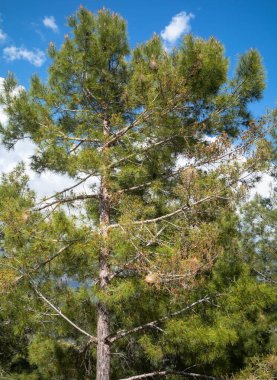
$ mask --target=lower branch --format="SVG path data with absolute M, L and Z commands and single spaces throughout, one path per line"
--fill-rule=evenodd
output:
M 210 297 L 206 296 L 205 297 L 189 305 L 182 309 L 175 312 L 173 312 L 169 314 L 164 317 L 158 319 L 139 326 L 129 330 L 121 330 L 119 331 L 115 334 L 108 337 L 107 339 L 109 343 L 113 343 L 115 341 L 133 333 L 134 333 L 147 329 L 156 328 L 156 325 L 165 321 L 172 317 L 174 317 L 188 310 L 201 303 L 208 302 L 210 299 Z
M 155 218 L 143 220 L 140 220 L 131 222 L 132 225 L 143 225 L 157 222 L 165 220 L 181 213 L 192 208 L 193 207 L 211 200 L 213 200 L 219 197 L 219 194 L 213 194 L 215 195 L 210 195 L 200 200 L 195 202 L 190 205 L 189 206 L 185 205 L 176 210 L 172 212 Z M 110 225 L 109 228 L 117 228 L 121 227 L 119 223 L 115 223 Z
M 48 300 L 37 288 L 30 280 L 30 284 L 32 288 L 39 297 L 46 303 L 61 317 L 66 321 L 73 327 L 80 332 L 90 338 L 89 342 L 92 343 L 97 343 L 97 338 L 93 336 L 78 326 L 66 316 L 62 313 L 60 309 L 59 309 Z
M 195 379 L 212 380 L 225 380 L 227 379 L 212 377 L 214 376 L 209 376 L 204 374 L 200 374 L 187 372 L 179 371 L 166 370 L 164 371 L 157 371 L 134 376 L 122 379 L 119 380 L 135 380 L 144 379 L 152 377 L 160 376 L 175 375 L 183 377 Z

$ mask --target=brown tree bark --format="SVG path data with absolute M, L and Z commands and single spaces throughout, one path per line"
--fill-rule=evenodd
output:
M 109 271 L 108 258 L 109 254 L 108 235 L 108 228 L 110 221 L 110 204 L 108 189 L 108 151 L 109 147 L 104 145 L 103 150 L 104 169 L 101 177 L 100 194 L 100 227 L 102 238 L 102 243 L 99 258 L 99 285 L 101 290 L 105 290 L 109 281 Z M 110 346 L 107 341 L 107 338 L 110 334 L 110 321 L 108 307 L 100 300 L 97 307 L 98 316 L 97 325 L 97 337 L 98 341 L 97 350 L 97 357 L 96 380 L 110 380 Z M 107 118 L 105 118 L 103 125 L 104 140 L 106 142 L 109 136 L 109 127 Z

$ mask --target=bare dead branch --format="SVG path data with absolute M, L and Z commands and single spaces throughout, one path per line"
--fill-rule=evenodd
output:
M 56 137 L 59 139 L 67 141 L 76 141 L 80 142 L 97 143 L 101 143 L 101 141 L 97 139 L 84 138 L 75 136 L 68 136 L 60 132 L 59 131 L 59 135 Z
M 142 220 L 139 221 L 129 222 L 133 225 L 141 225 L 148 224 L 161 221 L 172 217 L 195 206 L 203 203 L 210 200 L 215 199 L 219 196 L 215 194 L 206 197 L 196 202 L 195 202 L 188 206 L 183 206 L 180 208 L 170 213 L 155 218 Z M 116 228 L 120 227 L 120 223 L 115 223 L 117 224 L 112 224 L 108 227 L 110 228 Z
M 80 141 L 67 153 L 71 154 L 75 152 L 84 142 L 82 141 Z
M 15 282 L 16 284 L 24 278 L 30 276 L 30 274 L 35 272 L 45 265 L 49 263 L 64 252 L 71 246 L 73 245 L 75 241 L 72 241 L 67 245 L 63 247 L 57 252 L 43 261 L 39 263 L 35 266 L 26 272 L 22 274 L 20 275 L 22 276 L 17 277 Z
M 142 154 L 147 152 L 151 149 L 155 147 L 159 146 L 171 141 L 175 138 L 181 136 L 176 134 L 176 135 L 168 137 L 168 138 L 161 140 L 151 144 L 143 149 L 142 149 L 124 157 L 121 159 L 115 162 L 111 163 L 109 167 L 112 168 L 116 167 L 120 164 L 124 162 L 129 159 L 138 155 L 142 155 Z
M 128 330 L 121 330 L 119 331 L 115 334 L 108 337 L 107 336 L 107 340 L 110 344 L 111 343 L 128 335 L 148 329 L 155 328 L 157 324 L 164 322 L 169 319 L 177 316 L 192 308 L 197 305 L 206 302 L 210 301 L 210 297 L 206 296 L 201 299 L 197 301 L 196 301 L 180 310 L 171 313 L 161 318 L 136 327 L 132 329 Z
M 127 192 L 131 191 L 135 191 L 141 189 L 150 185 L 152 185 L 150 184 L 154 182 L 153 181 L 150 181 L 146 182 L 142 184 L 134 186 L 127 188 L 121 189 L 116 192 L 115 195 L 117 195 Z
M 93 139 L 80 137 L 74 136 L 69 136 L 63 133 L 61 130 L 57 129 L 55 131 L 56 135 L 52 136 L 61 140 L 70 141 L 94 143 L 100 143 L 102 142 L 98 139 Z M 42 123 L 37 123 L 42 127 L 48 129 L 49 129 L 54 126 L 44 124 Z
M 37 206 L 42 203 L 44 203 L 51 199 L 55 198 L 60 195 L 77 187 L 83 183 L 93 175 L 91 174 L 90 174 L 86 176 L 86 177 L 82 179 L 77 183 L 56 193 L 51 196 L 50 196 L 37 204 Z
M 269 277 L 263 273 L 255 269 L 252 269 L 256 274 L 262 277 L 265 281 L 275 284 L 277 284 L 277 281 L 274 280 L 270 277 Z
M 54 205 L 64 204 L 65 203 L 69 203 L 82 200 L 93 199 L 97 199 L 99 195 L 95 194 L 81 194 L 75 196 L 59 199 L 56 200 L 46 204 L 42 206 L 35 209 L 33 210 L 36 211 L 40 211 Z
M 127 269 L 128 269 L 129 265 L 130 265 L 136 261 L 141 255 L 140 253 L 138 254 L 133 258 L 124 264 L 123 265 L 120 269 L 117 270 L 110 274 L 109 278 L 109 282 L 114 278 L 121 274 L 123 272 Z
M 80 332 L 90 338 L 89 342 L 92 343 L 96 344 L 98 340 L 97 339 L 95 336 L 93 336 L 81 328 L 77 325 L 61 312 L 62 311 L 51 302 L 41 293 L 33 282 L 34 281 L 30 281 L 30 284 L 32 288 L 39 297 L 46 303 L 62 318 L 66 321 L 73 327 Z
M 119 138 L 125 134 L 131 129 L 132 129 L 138 125 L 140 123 L 145 121 L 149 118 L 151 114 L 150 115 L 149 111 L 145 110 L 139 115 L 137 119 L 135 119 L 132 123 L 127 126 L 123 128 L 113 135 L 113 137 L 104 145 L 107 147 L 109 147 L 113 145 Z
M 190 378 L 194 379 L 213 380 L 225 380 L 227 379 L 213 377 L 208 375 L 195 373 L 179 371 L 169 370 L 165 370 L 163 371 L 157 371 L 149 373 L 147 373 L 139 375 L 132 376 L 127 378 L 121 379 L 119 380 L 137 380 L 141 379 L 152 378 L 158 376 L 176 375 L 178 376 Z

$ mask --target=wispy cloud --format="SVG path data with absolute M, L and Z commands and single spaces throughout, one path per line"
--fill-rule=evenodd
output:
M 58 33 L 59 29 L 57 24 L 56 23 L 54 16 L 45 16 L 43 20 L 43 23 L 45 27 L 50 28 L 53 32 Z
M 3 43 L 7 38 L 7 34 L 5 33 L 4 32 L 1 28 L 0 30 L 0 43 Z
M 186 13 L 184 10 L 173 17 L 170 22 L 161 33 L 161 36 L 164 41 L 165 44 L 173 45 L 181 36 L 181 35 L 185 33 L 189 33 L 191 29 L 190 21 L 195 17 L 192 13 Z
M 23 47 L 10 46 L 3 49 L 3 53 L 4 57 L 7 61 L 24 60 L 25 60 L 37 67 L 38 67 L 42 66 L 46 59 L 45 53 L 42 51 L 38 49 L 36 49 L 32 51 L 27 49 Z
M 31 27 L 38 36 L 39 34 L 40 39 L 44 42 L 47 40 L 45 34 L 42 32 L 41 27 L 41 23 L 33 22 L 31 23 Z

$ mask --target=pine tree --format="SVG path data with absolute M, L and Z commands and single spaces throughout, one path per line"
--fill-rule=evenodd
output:
M 276 128 L 272 127 L 271 133 L 269 141 L 271 154 L 270 155 L 269 166 L 267 172 L 271 179 L 270 188 L 271 186 L 270 194 L 266 197 L 256 194 L 252 200 L 244 204 L 241 211 L 242 211 L 241 225 L 242 243 L 245 248 L 245 258 L 252 269 L 253 273 L 262 281 L 269 282 L 273 285 L 277 284 L 276 260 L 277 248 L 276 250 L 277 231 L 276 227 L 277 211 L 276 207 L 277 197 L 277 193 L 276 150 L 277 144 Z M 274 110 L 271 115 L 274 127 L 276 125 L 276 110 Z
M 255 275 L 267 282 L 271 282 L 273 284 L 277 284 L 276 242 L 277 238 L 276 223 L 277 216 L 276 201 L 276 191 L 273 190 L 271 198 L 264 198 L 258 195 L 251 201 L 244 205 L 243 210 L 242 228 L 243 243 L 246 248 L 246 256 L 245 258 L 249 263 Z
M 163 327 L 174 337 L 188 328 L 177 319 L 191 310 L 204 310 L 217 302 L 219 291 L 211 291 L 212 295 L 203 294 L 203 283 L 225 248 L 221 233 L 223 216 L 232 212 L 254 178 L 250 175 L 265 166 L 269 146 L 263 138 L 267 118 L 254 119 L 248 108 L 249 103 L 260 99 L 264 88 L 264 72 L 258 51 L 250 50 L 241 56 L 233 79 L 227 80 L 228 64 L 223 47 L 214 37 L 206 40 L 187 35 L 178 49 L 166 52 L 158 35 L 154 35 L 152 39 L 131 51 L 128 44 L 125 22 L 117 14 L 104 10 L 94 14 L 81 7 L 75 16 L 69 18 L 72 35 L 66 37 L 60 50 L 51 44 L 48 51 L 52 61 L 47 82 L 43 84 L 37 76 L 32 77 L 29 90 L 21 90 L 15 95 L 17 83 L 12 74 L 6 79 L 1 100 L 9 117 L 8 125 L 1 128 L 4 145 L 12 149 L 18 140 L 28 138 L 36 144 L 36 151 L 32 158 L 32 168 L 40 173 L 48 170 L 69 176 L 76 182 L 73 186 L 39 202 L 29 188 L 21 168 L 2 179 L 1 192 L 2 253 L 0 279 L 6 292 L 15 292 L 23 307 L 19 319 L 23 326 L 31 326 L 32 333 L 39 331 L 29 346 L 29 361 L 45 372 L 38 374 L 44 379 L 72 378 L 106 380 L 127 375 L 131 379 L 168 375 L 173 379 L 175 375 L 194 376 L 179 368 L 182 363 L 173 353 L 170 338 L 165 353 L 151 340 L 161 335 L 166 343 Z M 124 365 L 117 356 L 123 349 L 127 358 L 134 364 L 130 370 L 124 370 Z M 85 193 L 78 190 L 88 182 L 91 187 Z M 135 371 L 146 371 L 150 373 L 135 376 Z M 89 180 L 98 178 L 93 186 Z M 196 329 L 199 321 L 192 320 Z M 200 378 L 211 378 L 198 373 Z

